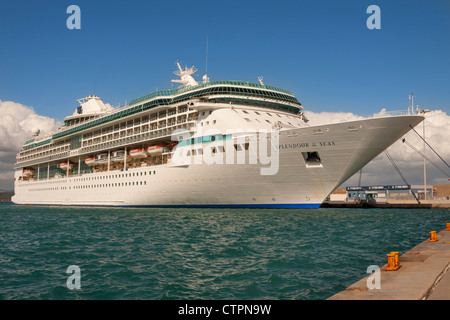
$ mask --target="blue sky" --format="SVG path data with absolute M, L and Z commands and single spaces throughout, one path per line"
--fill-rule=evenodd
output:
M 212 80 L 239 80 L 257 82 L 258 76 L 263 76 L 266 84 L 284 88 L 294 93 L 308 111 L 351 112 L 365 117 L 386 108 L 390 110 L 407 109 L 408 95 L 413 91 L 416 96 L 415 102 L 423 107 L 450 112 L 450 80 L 450 1 L 446 0 L 382 0 L 234 1 L 78 1 L 48 0 L 43 1 L 2 1 L 0 12 L 0 100 L 9 100 L 33 107 L 38 114 L 61 120 L 78 106 L 75 100 L 94 93 L 113 106 L 160 89 L 170 89 L 177 59 L 184 65 L 198 67 L 198 80 L 205 72 L 206 37 L 208 40 L 208 74 Z M 77 4 L 81 10 L 81 30 L 70 30 L 66 28 L 67 6 Z M 381 8 L 381 30 L 370 30 L 366 27 L 367 7 L 374 4 Z

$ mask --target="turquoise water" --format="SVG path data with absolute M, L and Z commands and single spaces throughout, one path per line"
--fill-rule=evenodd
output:
M 0 203 L 0 299 L 262 299 L 305 300 L 326 299 L 367 275 L 366 270 L 371 265 L 385 265 L 386 254 L 392 251 L 405 252 L 429 237 L 429 231 L 445 229 L 446 222 L 450 222 L 450 210 L 340 209 L 297 210 L 271 209 L 176 209 L 84 208 L 17 206 L 10 203 Z M 74 264 L 80 268 L 80 289 L 69 290 L 66 284 L 68 277 L 67 268 Z

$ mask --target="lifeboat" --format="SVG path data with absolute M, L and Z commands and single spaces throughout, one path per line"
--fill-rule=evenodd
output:
M 129 153 L 131 157 L 136 159 L 143 158 L 147 157 L 148 155 L 146 151 L 144 149 L 140 148 L 138 149 L 131 149 Z
M 72 163 L 62 162 L 64 163 L 60 163 L 59 166 L 61 169 L 65 170 L 69 169 L 70 171 L 73 167 L 73 164 Z
M 97 154 L 95 157 L 95 163 L 96 165 L 101 164 L 106 164 L 108 161 L 108 153 L 100 153 L 102 154 Z
M 93 157 L 89 158 L 88 158 L 84 160 L 87 165 L 89 166 L 93 166 L 95 163 L 95 158 Z
M 111 152 L 111 161 L 115 162 L 119 162 L 124 161 L 125 151 L 123 150 L 116 150 Z
M 154 145 L 156 146 L 151 146 L 147 148 L 147 152 L 152 155 L 156 155 L 168 152 L 169 150 L 168 148 L 161 145 Z
M 34 175 L 34 170 L 32 169 L 24 169 L 23 172 L 23 176 L 26 177 L 30 177 Z

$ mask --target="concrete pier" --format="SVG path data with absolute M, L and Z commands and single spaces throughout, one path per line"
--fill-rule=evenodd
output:
M 367 281 L 372 275 L 366 277 L 355 283 L 343 291 L 332 296 L 327 300 L 450 300 L 450 231 L 444 230 L 437 233 L 437 237 L 438 241 L 434 242 L 427 240 L 403 254 L 398 258 L 401 266 L 397 271 L 386 271 L 386 264 L 380 268 L 380 289 L 368 289 Z
M 363 200 L 359 202 L 351 201 L 324 201 L 321 206 L 323 208 L 384 208 L 388 209 L 392 208 L 403 209 L 450 209 L 450 200 L 421 200 L 419 204 L 414 200 L 402 200 L 398 201 L 392 200 L 384 202 L 368 201 Z

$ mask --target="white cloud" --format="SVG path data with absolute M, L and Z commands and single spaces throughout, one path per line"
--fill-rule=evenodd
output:
M 416 184 L 421 185 L 424 181 L 424 163 L 423 158 L 416 150 L 423 153 L 423 140 L 412 130 L 404 136 L 407 143 L 404 143 L 400 140 L 388 148 L 388 152 L 391 156 L 405 179 L 410 184 Z M 425 138 L 429 145 L 450 165 L 450 143 L 448 142 L 450 137 L 450 116 L 441 110 L 435 110 L 425 114 Z M 361 185 L 381 185 L 404 184 L 403 180 L 397 172 L 385 154 L 386 153 L 382 153 L 363 168 L 362 172 L 361 181 Z M 448 175 L 450 175 L 450 169 L 427 145 L 425 154 L 432 162 L 426 160 L 427 176 L 427 184 L 444 184 L 448 183 Z M 309 124 L 314 125 L 364 119 L 352 113 L 332 113 L 328 112 L 316 113 L 306 111 L 305 115 L 310 120 Z M 358 185 L 360 176 L 358 172 L 344 183 L 343 186 Z M 423 122 L 414 128 L 421 135 L 423 135 Z M 372 116 L 376 116 L 384 114 L 387 111 L 384 109 Z M 436 168 L 433 163 L 439 167 L 440 169 Z M 416 149 L 411 148 L 408 143 Z
M 8 101 L 4 101 L 0 100 L 0 189 L 13 190 L 13 166 L 16 159 L 16 155 L 20 150 L 24 142 L 31 137 L 33 128 L 39 128 L 42 135 L 56 129 L 60 124 L 53 119 L 36 114 L 32 107 L 25 106 L 19 103 Z
M 330 112 L 326 112 L 316 113 L 309 111 L 304 111 L 305 116 L 309 120 L 308 124 L 313 126 L 318 125 L 329 123 L 334 123 L 364 119 L 364 117 L 359 116 L 352 113 L 337 112 L 337 113 Z

